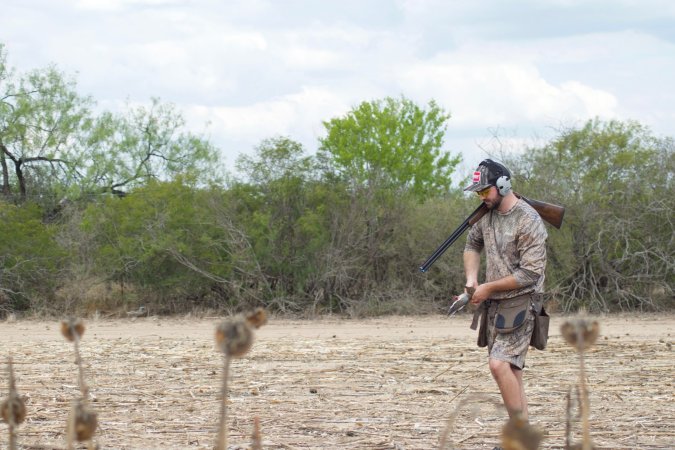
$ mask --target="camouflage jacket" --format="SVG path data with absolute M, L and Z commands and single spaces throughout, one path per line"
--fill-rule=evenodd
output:
M 519 199 L 512 209 L 504 214 L 492 209 L 475 224 L 470 229 L 464 251 L 474 251 L 480 253 L 485 249 L 486 257 L 486 282 L 494 281 L 512 274 L 520 287 L 515 290 L 499 292 L 490 297 L 496 299 L 509 298 L 528 293 L 542 293 L 545 275 L 546 259 L 546 246 L 547 232 L 541 218 L 535 210 L 523 200 Z

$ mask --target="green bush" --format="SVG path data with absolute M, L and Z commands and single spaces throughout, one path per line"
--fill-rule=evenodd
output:
M 43 210 L 33 203 L 25 203 L 17 206 L 0 200 L 0 227 L 3 231 L 0 241 L 0 313 L 6 313 L 10 311 L 31 309 L 35 311 L 50 310 L 53 293 L 57 286 L 61 268 L 66 257 L 66 253 L 55 240 L 56 226 L 43 223 Z

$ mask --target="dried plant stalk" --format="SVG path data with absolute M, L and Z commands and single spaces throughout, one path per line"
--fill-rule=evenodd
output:
M 219 423 L 216 450 L 226 450 L 227 448 L 228 429 L 227 422 L 227 412 L 228 390 L 228 380 L 231 357 L 226 353 L 223 374 L 223 381 L 221 391 L 221 405 Z
M 252 441 L 251 450 L 262 450 L 262 438 L 260 428 L 260 420 L 258 416 L 254 416 L 254 423 L 252 437 Z
M 567 393 L 566 418 L 566 426 L 565 430 L 566 440 L 566 449 L 569 449 L 571 445 L 572 435 L 572 424 L 571 426 L 572 418 L 572 387 L 570 386 Z
M 3 420 L 8 424 L 9 438 L 9 450 L 17 450 L 17 442 L 16 427 L 26 419 L 26 407 L 23 399 L 19 396 L 16 388 L 13 367 L 12 358 L 8 356 L 7 365 L 9 384 L 9 393 L 8 398 L 4 400 L 0 406 L 0 414 Z
M 580 367 L 579 378 L 579 385 L 581 396 L 580 409 L 581 407 L 582 431 L 582 444 L 583 442 L 582 450 L 590 450 L 593 448 L 590 437 L 590 422 L 589 418 L 590 414 L 590 407 L 586 382 L 584 354 L 585 349 L 579 352 L 579 363 Z M 584 336 L 581 334 L 580 339 L 581 344 L 583 344 Z
M 590 404 L 586 382 L 585 367 L 585 353 L 597 340 L 599 336 L 599 323 L 596 321 L 589 322 L 583 318 L 571 321 L 567 321 L 561 325 L 561 334 L 568 343 L 576 349 L 579 355 L 579 364 L 580 368 L 579 375 L 580 406 L 582 427 L 582 439 L 581 450 L 592 450 L 594 446 L 590 437 Z M 573 448 L 576 446 L 571 446 L 568 438 L 567 448 Z
M 460 410 L 464 403 L 463 399 L 453 411 L 450 415 L 442 432 L 440 437 L 439 444 L 439 450 L 445 449 L 448 444 L 448 437 L 453 427 Z M 454 445 L 449 448 L 453 449 Z
M 497 408 L 501 408 L 503 406 L 490 397 L 488 396 L 474 394 L 461 400 L 450 415 L 446 424 L 440 436 L 438 450 L 444 450 L 449 444 L 451 449 L 456 448 L 449 441 L 450 432 L 453 428 L 460 411 L 464 406 L 472 401 L 479 400 L 483 400 L 484 403 L 493 405 Z M 454 397 L 451 401 L 466 390 L 469 387 L 467 386 Z M 470 414 L 473 418 L 476 414 L 476 410 L 472 409 Z
M 76 361 L 78 368 L 78 386 L 80 390 L 81 397 L 73 402 L 71 408 L 68 419 L 66 433 L 66 447 L 70 450 L 74 449 L 74 441 L 86 442 L 89 449 L 95 448 L 93 440 L 98 423 L 97 414 L 89 407 L 88 403 L 89 389 L 84 378 L 84 371 L 79 349 L 79 342 L 85 330 L 85 326 L 81 320 L 72 318 L 61 322 L 61 332 L 68 341 L 73 342 Z
M 72 318 L 61 322 L 61 331 L 63 335 L 68 341 L 73 342 L 76 361 L 78 368 L 78 386 L 83 398 L 88 398 L 88 387 L 84 380 L 83 368 L 79 348 L 79 343 L 81 338 L 84 333 L 85 329 L 84 323 L 79 319 L 74 319 Z
M 254 338 L 253 328 L 258 328 L 267 322 L 267 316 L 263 308 L 259 308 L 246 316 L 237 316 L 230 320 L 225 321 L 217 326 L 215 336 L 217 345 L 225 356 L 224 360 L 223 379 L 221 391 L 221 405 L 219 422 L 216 445 L 216 450 L 226 450 L 228 437 L 227 416 L 228 383 L 231 361 L 232 358 L 238 358 L 242 357 L 249 351 L 253 344 Z

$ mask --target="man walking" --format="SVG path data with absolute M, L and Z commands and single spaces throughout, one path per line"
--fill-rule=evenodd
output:
M 523 384 L 523 369 L 534 326 L 534 314 L 541 306 L 546 263 L 546 246 L 547 233 L 540 215 L 529 205 L 514 194 L 511 189 L 511 173 L 501 164 L 486 158 L 473 174 L 472 184 L 463 190 L 477 193 L 490 211 L 471 228 L 468 234 L 463 256 L 467 288 L 475 288 L 470 302 L 482 311 L 481 329 L 479 333 L 479 346 L 487 345 L 489 356 L 489 368 L 498 386 L 505 406 L 511 418 L 518 413 L 523 419 L 528 420 L 527 400 Z M 486 256 L 485 283 L 478 282 L 481 257 L 483 250 Z

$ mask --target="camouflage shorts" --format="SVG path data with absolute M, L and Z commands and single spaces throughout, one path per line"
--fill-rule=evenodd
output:
M 489 357 L 495 359 L 508 362 L 519 369 L 523 369 L 525 365 L 525 358 L 529 347 L 534 325 L 534 314 L 531 307 L 524 324 L 517 329 L 509 333 L 497 333 L 495 329 L 494 325 L 498 302 L 492 302 L 489 307 L 488 312 L 488 347 Z

